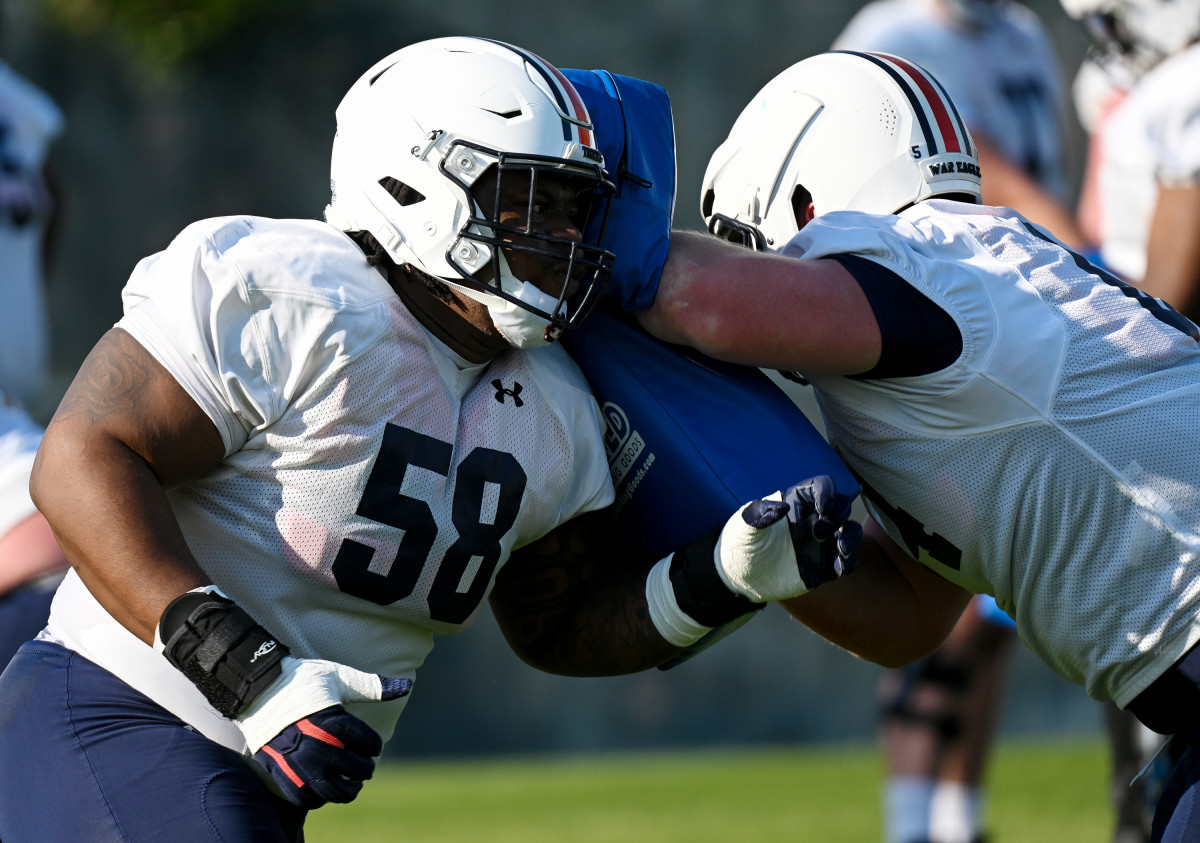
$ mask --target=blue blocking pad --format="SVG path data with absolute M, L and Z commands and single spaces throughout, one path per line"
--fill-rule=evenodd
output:
M 616 189 L 602 244 L 616 255 L 613 273 L 605 294 L 616 298 L 624 309 L 632 311 L 647 308 L 653 300 L 667 252 L 676 194 L 676 153 L 672 111 L 669 98 L 664 88 L 646 81 L 601 70 L 562 69 L 584 101 L 593 122 L 596 140 Z M 597 219 L 585 234 L 589 243 L 600 237 Z
M 616 490 L 614 525 L 630 542 L 659 558 L 726 520 L 745 503 L 787 488 L 810 477 L 825 474 L 833 477 L 840 492 L 852 496 L 859 492 L 858 482 L 805 415 L 777 385 L 758 369 L 722 363 L 690 350 L 661 343 L 624 318 L 597 309 L 581 326 L 565 333 L 562 341 L 589 379 L 605 419 L 605 445 Z

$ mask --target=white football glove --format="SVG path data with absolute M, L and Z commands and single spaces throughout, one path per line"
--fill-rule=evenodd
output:
M 838 493 L 833 479 L 822 475 L 745 505 L 718 531 L 707 533 L 656 564 L 647 579 L 647 600 L 652 620 L 663 638 L 679 647 L 688 647 L 711 631 L 771 602 L 796 597 L 821 584 L 852 571 L 858 562 L 854 553 L 862 539 L 862 526 L 850 519 L 852 498 Z
M 281 672 L 274 682 L 261 692 L 236 720 L 252 755 L 287 727 L 314 713 L 330 707 L 347 703 L 372 702 L 395 699 L 405 696 L 411 688 L 411 680 L 386 678 L 330 661 L 314 659 L 303 659 L 287 656 L 281 661 Z

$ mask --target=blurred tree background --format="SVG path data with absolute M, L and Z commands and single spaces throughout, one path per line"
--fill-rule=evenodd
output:
M 377 59 L 408 43 L 445 35 L 480 35 L 519 44 L 562 67 L 603 68 L 656 81 L 672 96 L 679 149 L 678 227 L 699 228 L 698 193 L 706 161 L 749 96 L 784 67 L 826 47 L 863 2 L 829 3 L 812 0 L 634 0 L 484 3 L 464 0 L 433 3 L 410 0 L 193 0 L 7 0 L 0 39 L 3 58 L 55 98 L 67 116 L 66 130 L 51 153 L 64 213 L 49 279 L 56 385 L 33 412 L 45 422 L 92 344 L 120 317 L 120 290 L 137 260 L 161 249 L 189 222 L 212 215 L 253 214 L 275 217 L 319 217 L 328 198 L 328 159 L 336 106 L 347 87 Z M 515 660 L 487 615 L 465 635 L 441 639 L 423 672 L 391 750 L 405 754 L 523 752 L 831 740 L 867 740 L 873 736 L 877 669 L 834 650 L 772 607 L 737 635 L 676 670 L 603 680 L 566 679 L 537 673 Z M 1099 710 L 1082 692 L 1054 678 L 1023 651 L 1014 676 L 1006 732 L 1055 734 L 1099 730 Z M 1068 81 L 1085 49 L 1084 36 L 1053 0 L 1029 2 L 1050 27 Z M 1082 136 L 1073 115 L 1064 115 L 1074 131 L 1076 168 L 1082 166 Z

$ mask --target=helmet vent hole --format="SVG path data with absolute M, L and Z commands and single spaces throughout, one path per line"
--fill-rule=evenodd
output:
M 898 114 L 893 104 L 886 99 L 882 101 L 879 114 L 881 132 L 884 137 L 891 137 L 896 134 L 898 121 Z
M 406 207 L 424 201 L 426 197 L 415 189 L 392 177 L 384 177 L 378 183 L 393 196 L 401 207 Z

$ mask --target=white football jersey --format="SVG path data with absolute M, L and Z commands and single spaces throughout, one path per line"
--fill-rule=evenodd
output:
M 986 136 L 999 152 L 1064 202 L 1068 198 L 1069 182 L 1065 161 L 1064 90 L 1053 47 L 1038 17 L 1029 9 L 1015 2 L 996 2 L 993 23 L 976 30 L 956 25 L 935 0 L 877 0 L 862 7 L 835 41 L 831 49 L 892 53 L 912 60 L 930 73 L 942 84 L 972 132 Z
M 49 370 L 49 343 L 42 263 L 42 241 L 49 199 L 41 173 L 50 141 L 62 131 L 62 113 L 49 97 L 0 61 L 0 265 L 3 269 L 0 279 L 0 387 L 10 398 L 27 405 L 37 397 L 43 388 Z
M 1160 186 L 1200 186 L 1200 72 L 1200 43 L 1161 62 L 1139 79 L 1121 103 L 1100 123 L 1088 168 L 1095 168 L 1095 181 L 1102 256 L 1110 268 L 1128 280 L 1140 283 L 1145 276 L 1149 235 Z
M 0 536 L 6 534 L 12 527 L 36 511 L 29 494 L 29 484 L 32 467 L 42 435 L 42 429 L 14 402 L 6 401 L 4 394 L 0 391 Z
M 190 549 L 214 582 L 300 657 L 318 657 L 392 677 L 412 676 L 431 649 L 433 634 L 459 631 L 475 619 L 509 553 L 583 512 L 605 507 L 613 497 L 596 403 L 576 366 L 558 345 L 501 355 L 488 364 L 468 365 L 425 331 L 347 235 L 322 222 L 238 217 L 204 221 L 189 227 L 164 251 L 141 261 L 123 292 L 125 317 L 118 323 L 158 359 L 214 421 L 226 445 L 226 458 L 219 470 L 169 495 Z M 240 737 L 166 660 L 114 623 L 72 575 L 58 592 L 49 633 L 111 671 L 216 739 L 240 749 Z M 348 707 L 387 739 L 406 700 Z
M 1085 687 L 1093 697 L 1126 704 L 1200 638 L 1200 432 L 1194 420 L 1200 401 L 1200 344 L 1196 327 L 1160 302 L 1109 276 L 1102 284 L 1051 238 L 1010 210 L 931 199 L 890 218 L 847 212 L 826 214 L 803 228 L 783 253 L 809 259 L 851 252 L 872 259 L 896 273 L 948 313 L 961 331 L 963 350 L 957 362 L 934 374 L 888 380 L 811 375 L 831 443 L 863 483 L 866 507 L 899 544 L 939 574 L 971 591 L 991 594 L 1016 621 L 1022 640 L 1058 674 Z

